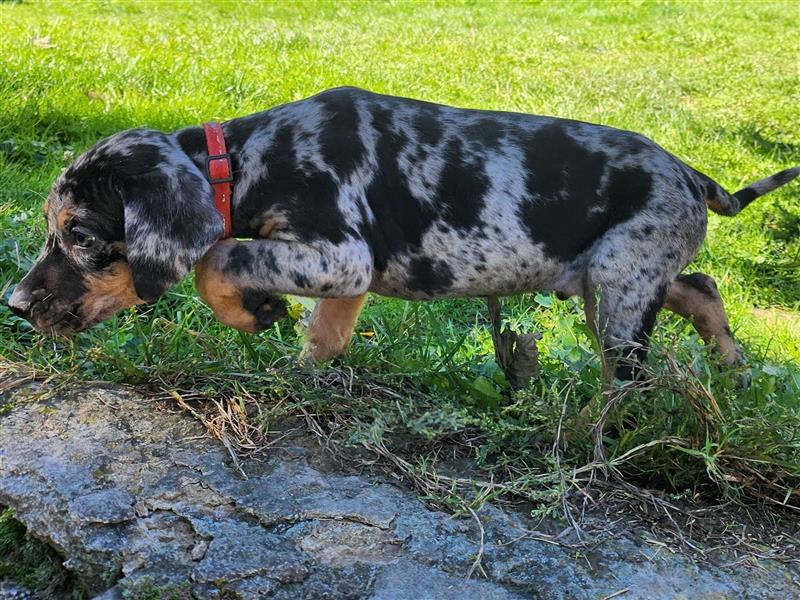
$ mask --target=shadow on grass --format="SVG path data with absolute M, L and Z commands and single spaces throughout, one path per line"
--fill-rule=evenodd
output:
M 11 162 L 21 163 L 30 166 L 42 165 L 50 154 L 60 157 L 66 151 L 82 152 L 99 140 L 123 130 L 139 127 L 149 127 L 167 132 L 201 123 L 181 123 L 177 113 L 168 113 L 160 112 L 158 120 L 148 124 L 137 120 L 124 111 L 114 111 L 106 113 L 94 113 L 88 116 L 77 116 L 73 114 L 52 111 L 43 113 L 24 110 L 13 118 L 6 116 L 0 118 L 0 152 Z
M 763 298 L 768 298 L 770 305 L 778 305 L 790 307 L 800 303 L 800 254 L 793 257 L 787 257 L 784 261 L 777 263 L 760 262 L 755 260 L 746 259 L 739 261 L 739 268 L 742 274 L 742 279 L 749 282 L 749 287 L 760 289 L 759 296 Z
M 721 133 L 726 137 L 739 140 L 741 144 L 758 154 L 781 162 L 785 161 L 793 163 L 786 167 L 800 164 L 800 144 L 782 141 L 776 138 L 775 134 L 764 131 L 752 123 L 748 123 L 736 129 L 730 130 L 722 129 Z

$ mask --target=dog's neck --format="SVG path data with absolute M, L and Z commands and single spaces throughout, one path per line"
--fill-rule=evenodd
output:
M 247 161 L 243 160 L 241 150 L 252 132 L 235 125 L 239 118 L 222 124 L 223 133 L 230 157 L 234 176 L 231 203 L 232 229 L 231 237 L 257 237 L 257 228 L 253 228 L 251 222 L 258 209 L 256 199 L 247 196 L 239 184 L 247 170 Z M 177 131 L 173 135 L 176 142 L 204 175 L 208 175 L 206 171 L 206 159 L 208 152 L 205 135 L 201 126 L 187 128 Z

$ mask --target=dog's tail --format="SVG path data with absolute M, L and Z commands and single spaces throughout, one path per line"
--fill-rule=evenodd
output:
M 782 171 L 753 183 L 733 194 L 729 193 L 718 184 L 703 174 L 695 171 L 701 178 L 705 185 L 706 195 L 706 201 L 709 209 L 718 214 L 726 216 L 735 216 L 754 200 L 782 186 L 796 178 L 800 173 L 800 167 L 795 167 Z

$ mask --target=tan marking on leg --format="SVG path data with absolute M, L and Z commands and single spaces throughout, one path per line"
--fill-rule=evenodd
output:
M 310 355 L 316 362 L 323 362 L 345 353 L 350 342 L 355 325 L 366 298 L 367 294 L 351 298 L 325 298 L 318 301 L 311 316 L 307 334 L 307 340 L 302 355 Z
M 252 313 L 244 308 L 242 301 L 242 293 L 222 272 L 209 265 L 204 256 L 195 266 L 195 279 L 198 292 L 201 297 L 211 308 L 218 320 L 227 325 L 239 330 L 251 333 L 258 333 L 262 328 Z
M 83 281 L 88 291 L 81 297 L 81 319 L 88 325 L 106 319 L 118 311 L 144 302 L 136 293 L 131 270 L 124 262 L 118 262 L 109 269 L 100 273 L 87 275 Z
M 43 212 L 46 219 L 49 213 L 50 203 L 49 197 L 44 201 Z
M 719 353 L 726 364 L 735 364 L 739 359 L 740 353 L 731 334 L 728 320 L 721 297 L 717 294 L 711 295 L 702 291 L 676 278 L 669 287 L 664 307 L 690 321 L 704 341 Z

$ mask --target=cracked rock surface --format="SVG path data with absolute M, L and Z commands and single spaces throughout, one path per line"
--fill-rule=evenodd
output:
M 524 538 L 529 523 L 520 515 L 487 504 L 477 513 L 485 530 L 485 549 L 481 564 L 486 576 L 464 580 L 477 555 L 481 537 L 476 522 L 428 509 L 413 493 L 373 477 L 348 475 L 318 466 L 311 444 L 275 448 L 264 461 L 248 461 L 244 480 L 222 445 L 208 438 L 196 420 L 122 389 L 111 387 L 72 387 L 38 400 L 22 398 L 36 390 L 28 386 L 0 399 L 14 405 L 0 416 L 0 504 L 9 506 L 34 535 L 52 545 L 91 593 L 102 598 L 119 598 L 127 587 L 146 576 L 158 585 L 184 584 L 195 597 L 375 599 L 597 599 L 628 589 L 620 598 L 664 599 L 683 598 L 798 598 L 800 572 L 776 565 L 733 573 L 693 564 L 689 559 L 656 550 L 631 532 L 592 551 L 591 560 L 556 546 Z

